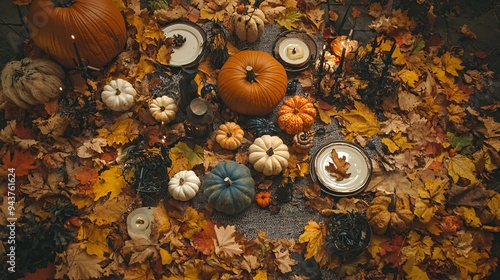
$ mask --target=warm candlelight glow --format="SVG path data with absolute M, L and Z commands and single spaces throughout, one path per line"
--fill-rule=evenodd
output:
M 353 52 L 357 49 L 359 43 L 355 40 L 351 40 L 349 36 L 340 36 L 331 42 L 332 53 L 333 52 L 336 56 L 341 56 L 342 52 L 342 51 L 345 47 L 346 50 L 346 54 Z
M 71 35 L 72 40 L 75 40 L 76 39 L 74 35 Z
M 71 35 L 71 38 L 73 42 L 73 46 L 77 57 L 77 62 L 74 58 L 73 61 L 74 63 L 76 68 L 83 68 L 85 66 L 79 52 L 76 42 L 76 37 L 73 35 Z

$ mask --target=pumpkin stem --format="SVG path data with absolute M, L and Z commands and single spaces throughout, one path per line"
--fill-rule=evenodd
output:
M 225 177 L 224 180 L 225 184 L 228 186 L 232 185 L 232 182 L 230 178 L 229 177 Z
M 394 212 L 396 209 L 396 203 L 397 199 L 395 194 L 393 193 L 394 194 L 390 194 L 391 201 L 388 207 L 388 211 L 390 212 Z
M 257 74 L 253 71 L 253 67 L 251 66 L 247 66 L 246 69 L 247 73 L 246 74 L 246 80 L 251 83 L 256 82 L 257 80 Z
M 301 111 L 297 108 L 294 108 L 293 110 L 293 114 L 297 114 Z
M 52 0 L 52 2 L 55 8 L 56 7 L 69 7 L 73 4 L 73 0 Z
M 266 151 L 266 153 L 268 156 L 272 156 L 274 154 L 273 149 L 272 147 L 270 148 Z
M 179 185 L 183 185 L 185 183 L 185 179 L 184 178 L 180 178 L 179 181 Z
M 232 135 L 232 133 L 231 132 L 227 132 L 226 135 L 227 137 L 231 137 Z

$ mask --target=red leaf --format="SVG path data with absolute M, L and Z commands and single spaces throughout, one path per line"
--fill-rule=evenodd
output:
M 404 244 L 404 240 L 402 236 L 400 235 L 396 235 L 392 240 L 380 243 L 380 247 L 383 249 L 380 253 L 382 259 L 387 262 L 392 264 L 392 267 L 396 268 L 400 266 L 401 264 L 401 256 L 400 251 Z
M 353 18 L 357 18 L 361 16 L 361 12 L 358 8 L 354 7 L 352 7 L 352 16 Z
M 97 181 L 98 179 L 98 175 L 96 170 L 86 167 L 83 170 L 75 174 L 75 178 L 80 181 L 81 184 L 85 185 L 89 183 L 93 183 Z
M 488 53 L 484 51 L 477 51 L 473 54 L 478 58 L 483 59 L 487 57 L 488 55 Z
M 213 240 L 216 238 L 215 228 L 213 222 L 208 220 L 203 226 L 203 230 L 193 235 L 193 237 L 191 238 L 194 248 L 201 253 L 208 256 L 209 255 L 214 251 L 215 247 Z
M 318 101 L 319 108 L 322 110 L 327 111 L 333 108 L 334 106 L 320 99 Z
M 15 135 L 22 139 L 32 139 L 34 138 L 34 134 L 33 134 L 31 129 L 30 128 L 26 128 L 21 126 L 16 126 L 15 130 L 14 131 Z
M 10 172 L 9 168 L 10 169 L 16 169 L 11 173 L 15 173 L 16 177 L 21 177 L 27 175 L 30 170 L 38 168 L 32 164 L 37 160 L 28 152 L 22 152 L 16 149 L 12 157 L 10 152 L 7 152 L 4 156 L 2 160 L 3 164 L 0 167 L 6 171 Z
M 54 279 L 55 273 L 55 266 L 51 263 L 49 263 L 46 268 L 39 268 L 34 271 L 36 272 L 30 273 L 25 273 L 24 277 L 19 279 L 20 280 L 47 280 Z

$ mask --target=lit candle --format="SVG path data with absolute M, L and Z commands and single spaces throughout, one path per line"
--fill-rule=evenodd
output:
M 71 38 L 73 42 L 73 46 L 78 60 L 78 64 L 75 66 L 80 67 L 84 67 L 84 65 L 81 57 L 76 43 L 76 39 L 74 35 L 71 35 Z M 73 58 L 73 61 L 76 65 L 76 62 Z
M 129 235 L 132 239 L 141 238 L 150 238 L 151 232 L 151 226 L 154 221 L 152 210 L 150 207 L 142 207 L 136 209 L 129 214 L 127 218 L 127 231 Z
M 319 69 L 320 73 L 323 73 L 324 68 L 324 64 L 326 52 L 326 43 L 323 44 L 323 45 L 321 57 L 320 56 Z

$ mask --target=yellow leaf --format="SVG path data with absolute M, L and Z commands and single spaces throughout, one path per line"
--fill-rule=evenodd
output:
M 226 16 L 225 10 L 219 11 L 215 11 L 206 5 L 201 9 L 200 14 L 200 18 L 198 19 L 202 20 L 204 19 L 209 20 L 222 22 L 223 21 L 225 16 Z
M 206 222 L 206 220 L 203 213 L 199 212 L 195 209 L 191 207 L 189 207 L 184 213 L 184 219 L 186 227 L 187 227 L 183 234 L 184 237 L 189 239 L 190 238 L 196 233 L 201 231 L 204 223 Z
M 434 247 L 431 258 L 434 260 L 445 260 L 446 258 L 446 254 L 442 248 L 438 246 L 436 247 Z
M 500 220 L 500 194 L 495 192 L 495 195 L 488 199 L 487 201 L 487 205 L 490 211 L 495 217 L 498 220 Z
M 403 82 L 408 84 L 409 86 L 413 88 L 415 87 L 415 83 L 419 80 L 419 78 L 418 74 L 414 71 L 409 70 L 405 69 L 403 69 L 398 72 L 398 75 Z
M 445 189 L 445 188 L 447 181 L 444 180 L 440 178 L 437 178 L 433 179 L 429 179 L 425 180 L 424 188 L 418 188 L 417 190 L 419 194 L 420 198 L 426 199 L 430 199 L 434 204 L 445 204 L 446 200 L 445 195 L 444 197 Z
M 381 140 L 388 148 L 390 153 L 394 153 L 396 151 L 400 149 L 397 144 L 390 139 L 385 137 Z
M 455 123 L 459 124 L 463 123 L 464 119 L 465 115 L 466 117 L 465 108 L 462 107 L 454 104 L 450 104 L 447 108 L 448 114 L 448 118 Z
M 394 53 L 390 56 L 392 57 L 394 61 L 392 62 L 396 65 L 402 65 L 406 64 L 406 60 L 405 56 L 401 51 L 400 47 L 397 44 L 396 47 L 393 52 Z M 379 45 L 379 50 L 384 52 L 388 52 L 391 50 L 393 42 L 389 40 L 383 40 L 380 46 Z
M 73 204 L 79 208 L 77 209 L 82 209 L 91 205 L 92 204 L 92 200 L 89 196 L 79 195 L 74 194 L 72 195 L 71 195 L 70 199 Z
M 307 225 L 304 228 L 304 232 L 299 238 L 299 243 L 307 243 L 307 248 L 305 256 L 306 259 L 313 257 L 317 260 L 321 258 L 319 254 L 322 250 L 325 244 L 325 242 L 321 227 L 317 222 L 313 221 L 309 221 Z
M 110 228 L 106 228 L 97 226 L 93 224 L 87 224 L 80 227 L 78 232 L 77 239 L 79 241 L 83 241 L 85 245 L 86 251 L 89 255 L 94 255 L 98 257 L 103 260 L 105 259 L 105 253 L 108 254 L 112 252 L 111 248 L 108 245 L 107 238 L 110 232 Z
M 153 62 L 143 56 L 142 55 L 139 61 L 139 62 L 135 67 L 134 71 L 130 71 L 132 72 L 134 77 L 138 80 L 142 80 L 146 74 L 153 72 L 157 69 L 156 68 Z
M 480 227 L 483 225 L 482 224 L 479 218 L 476 213 L 475 209 L 471 207 L 463 206 L 461 206 L 454 209 L 453 212 L 464 219 L 467 224 L 468 225 L 472 227 Z
M 415 258 L 416 265 L 424 260 L 426 256 L 431 256 L 431 249 L 434 243 L 430 236 L 424 236 L 422 239 L 419 234 L 414 231 L 410 231 L 407 240 L 408 245 L 402 248 L 402 254 L 408 258 Z
M 437 210 L 437 206 L 431 204 L 428 199 L 423 199 L 419 198 L 415 203 L 414 214 L 419 217 L 422 221 L 426 223 L 430 221 L 434 215 L 434 214 Z
M 399 132 L 395 134 L 392 139 L 401 150 L 402 151 L 407 150 L 405 149 L 410 149 L 414 146 L 412 145 L 414 144 L 408 143 L 408 139 L 407 137 L 402 135 L 402 132 Z
M 163 65 L 168 66 L 170 62 L 171 57 L 172 49 L 168 49 L 165 45 L 162 45 L 158 51 L 156 59 L 158 63 L 162 64 Z
M 113 223 L 121 219 L 125 212 L 127 212 L 128 207 L 132 206 L 133 202 L 133 197 L 123 194 L 119 196 L 105 201 L 101 201 L 92 206 L 91 212 L 88 218 L 93 222 L 98 225 L 108 225 Z
M 118 122 L 113 126 L 111 133 L 107 137 L 107 142 L 109 146 L 118 145 L 122 145 L 127 143 L 133 140 L 138 136 L 139 132 L 138 130 L 139 122 L 137 122 L 132 119 L 125 119 Z
M 170 154 L 174 153 L 178 155 L 178 159 L 183 157 L 183 158 L 187 159 L 188 163 L 185 170 L 190 170 L 195 166 L 204 162 L 204 150 L 201 146 L 197 145 L 195 145 L 194 150 L 189 147 L 186 143 L 182 142 L 178 142 L 174 147 L 170 149 Z M 174 166 L 174 158 L 170 157 L 172 161 L 172 166 Z
M 455 81 L 454 77 L 446 73 L 446 71 L 439 66 L 437 65 L 433 65 L 432 64 L 431 69 L 435 76 L 442 84 L 447 85 L 453 85 Z
M 344 111 L 335 117 L 341 118 L 339 120 L 344 126 L 349 133 L 364 135 L 370 137 L 378 133 L 380 129 L 380 125 L 373 111 L 370 110 L 367 106 L 362 103 L 355 101 L 355 109 L 348 112 Z
M 405 279 L 418 280 L 430 280 L 426 272 L 419 268 L 418 266 L 414 265 L 414 261 L 408 261 L 403 265 L 403 269 L 407 274 Z
M 101 173 L 99 177 L 99 181 L 93 186 L 94 196 L 95 194 L 94 201 L 98 200 L 102 197 L 109 195 L 109 199 L 112 199 L 118 196 L 127 185 L 122 175 L 121 167 L 117 166 L 114 166 L 109 169 Z
M 257 270 L 257 271 L 256 275 L 251 279 L 256 280 L 266 280 L 268 279 L 267 275 L 267 271 L 265 270 Z
M 112 0 L 115 5 L 116 6 L 121 10 L 125 10 L 126 8 L 125 3 L 124 5 L 123 0 Z
M 338 114 L 338 112 L 334 106 L 333 106 L 328 110 L 323 109 L 322 106 L 320 106 L 319 102 L 315 102 L 314 104 L 317 109 L 319 113 L 319 116 L 322 122 L 326 124 L 330 124 L 331 122 L 331 117 L 332 117 Z
M 169 217 L 165 207 L 163 203 L 158 203 L 160 204 L 156 207 L 152 207 L 153 215 L 154 219 L 157 224 L 157 229 L 160 235 L 167 233 L 170 229 L 171 225 Z
M 463 70 L 465 66 L 461 65 L 462 61 L 460 58 L 454 57 L 452 56 L 450 52 L 446 52 L 442 57 L 442 62 L 445 67 L 446 72 L 456 77 L 458 76 L 457 70 Z
M 478 183 L 478 181 L 474 173 L 475 171 L 475 166 L 473 161 L 467 157 L 460 154 L 458 154 L 451 158 L 448 158 L 445 162 L 448 173 L 452 178 L 455 183 L 457 183 L 460 177 L 468 179 L 472 184 Z
M 475 251 L 471 251 L 467 256 L 468 257 L 462 256 L 458 257 L 454 259 L 452 259 L 453 263 L 457 266 L 460 272 L 461 278 L 462 279 L 468 279 L 469 273 L 476 273 L 477 271 L 477 265 L 476 265 L 478 261 L 481 257 L 479 253 Z
M 166 250 L 160 247 L 160 253 L 162 264 L 163 265 L 168 265 L 172 263 L 173 259 L 171 254 Z

